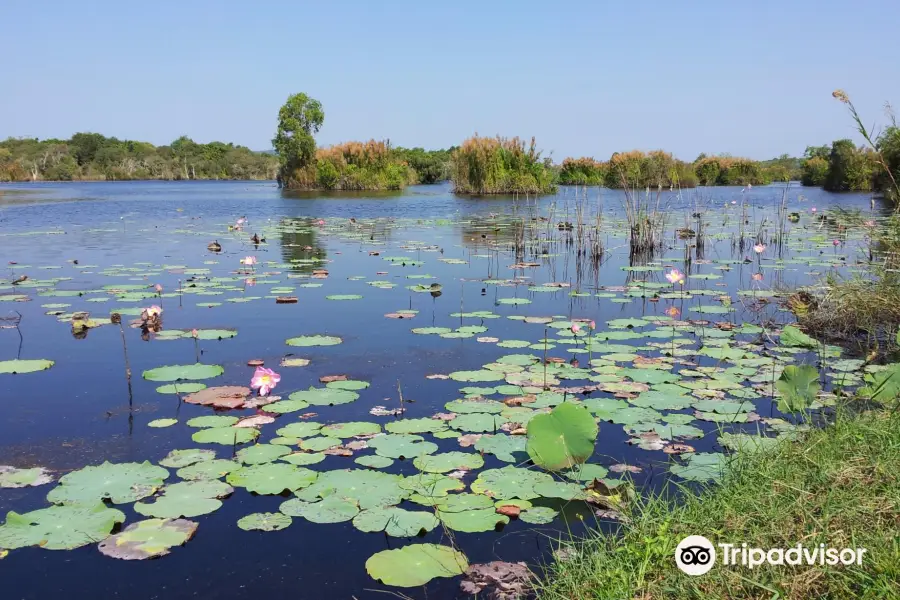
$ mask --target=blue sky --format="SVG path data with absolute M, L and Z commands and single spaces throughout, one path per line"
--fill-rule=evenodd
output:
M 854 134 L 848 116 L 830 94 L 837 86 L 846 89 L 867 119 L 884 124 L 883 105 L 889 99 L 900 107 L 900 73 L 895 32 L 900 10 L 897 0 L 862 0 L 852 3 L 829 0 L 637 2 L 428 1 L 180 1 L 128 2 L 44 0 L 3 0 L 0 40 L 4 58 L 0 86 L 0 136 L 67 137 L 80 130 L 164 144 L 185 133 L 197 141 L 231 141 L 259 149 L 269 148 L 278 109 L 290 93 L 303 91 L 323 102 L 326 118 L 318 143 L 389 137 L 394 144 L 432 148 L 454 145 L 473 133 L 531 136 L 558 161 L 570 155 L 606 158 L 615 150 L 664 148 L 689 161 L 702 151 L 766 158 Z

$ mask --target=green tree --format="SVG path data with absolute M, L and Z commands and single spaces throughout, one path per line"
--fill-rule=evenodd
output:
M 101 134 L 93 133 L 76 133 L 72 137 L 68 144 L 72 150 L 72 154 L 80 167 L 93 161 L 95 156 L 98 151 L 106 142 L 107 138 Z
M 290 178 L 295 169 L 308 167 L 315 164 L 316 144 L 313 135 L 319 132 L 324 120 L 324 113 L 321 103 L 303 93 L 298 93 L 290 96 L 287 101 L 279 110 L 279 120 L 276 135 L 272 141 L 273 145 L 279 156 L 282 167 L 282 179 Z

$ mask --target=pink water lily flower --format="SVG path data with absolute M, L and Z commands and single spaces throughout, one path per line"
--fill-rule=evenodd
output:
M 812 207 L 811 210 L 812 213 L 816 213 L 817 211 L 818 210 L 814 207 Z
M 271 390 L 275 388 L 281 379 L 280 375 L 270 369 L 262 367 L 257 367 L 251 380 L 251 388 L 257 389 L 260 396 L 267 396 Z
M 832 243 L 833 243 L 833 246 L 837 246 L 840 245 L 841 242 L 837 239 L 834 239 Z
M 316 223 L 317 225 L 322 226 L 326 223 L 324 219 L 319 219 Z
M 753 248 L 756 253 L 759 254 L 765 251 L 766 247 L 766 245 L 762 244 L 755 244 Z
M 570 328 L 573 334 L 577 334 L 580 330 L 580 326 L 576 323 L 573 323 Z
M 154 288 L 157 293 L 162 293 L 163 289 L 163 288 L 160 284 L 156 284 Z
M 199 335 L 199 331 L 196 329 L 192 329 L 191 334 L 193 338 L 198 338 Z
M 244 282 L 247 287 L 251 287 L 256 285 L 256 281 L 255 278 L 246 278 Z
M 158 317 L 164 311 L 159 305 L 153 305 L 143 311 L 147 316 L 147 318 L 154 318 Z
M 674 306 L 670 307 L 665 310 L 665 314 L 670 317 L 675 318 L 679 317 L 681 314 L 680 310 L 677 307 Z
M 241 259 L 240 263 L 248 266 L 251 266 L 257 264 L 257 258 L 254 256 L 247 256 L 245 258 Z
M 591 320 L 589 324 L 589 327 L 592 331 L 596 329 L 596 325 L 595 321 Z
M 755 281 L 759 281 L 763 280 L 764 277 L 762 273 L 755 273 L 752 275 L 752 279 Z
M 677 284 L 685 282 L 685 275 L 679 269 L 673 269 L 665 274 L 667 280 L 674 285 Z

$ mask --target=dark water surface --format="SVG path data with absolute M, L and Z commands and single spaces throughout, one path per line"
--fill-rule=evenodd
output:
M 713 291 L 687 299 L 650 301 L 655 289 L 630 296 L 620 288 L 641 279 L 664 284 L 663 271 L 628 271 L 629 252 L 622 222 L 622 192 L 590 189 L 584 207 L 603 210 L 604 257 L 594 264 L 547 223 L 534 228 L 546 240 L 547 255 L 514 254 L 515 224 L 552 214 L 552 221 L 572 220 L 583 193 L 567 188 L 554 197 L 473 199 L 453 196 L 448 186 L 416 186 L 401 194 L 349 197 L 284 194 L 269 182 L 122 182 L 0 186 L 0 294 L 28 294 L 31 302 L 0 302 L 0 317 L 21 312 L 20 329 L 0 329 L 0 359 L 47 358 L 57 363 L 46 372 L 0 376 L 3 416 L 0 426 L 0 465 L 43 466 L 60 474 L 101 462 L 160 461 L 171 449 L 209 447 L 228 459 L 231 447 L 195 444 L 185 420 L 213 412 L 156 392 L 157 383 L 140 378 L 143 371 L 164 365 L 194 363 L 195 349 L 191 339 L 141 341 L 139 330 L 126 328 L 134 398 L 129 407 L 119 329 L 112 325 L 93 328 L 80 340 L 42 304 L 70 304 L 63 311 L 89 311 L 93 318 L 106 319 L 112 310 L 162 303 L 165 329 L 237 328 L 235 339 L 200 342 L 203 363 L 222 365 L 226 372 L 208 385 L 247 385 L 253 371 L 246 361 L 257 357 L 282 375 L 278 395 L 319 385 L 319 376 L 345 374 L 371 383 L 354 403 L 331 407 L 310 407 L 319 422 L 392 421 L 368 414 L 373 405 L 397 406 L 399 381 L 410 417 L 429 417 L 460 396 L 459 387 L 496 385 L 425 379 L 426 374 L 478 369 L 506 354 L 543 353 L 535 349 L 502 349 L 491 343 L 411 334 L 411 327 L 479 325 L 483 320 L 451 318 L 451 312 L 492 311 L 502 318 L 484 320 L 485 336 L 538 343 L 546 327 L 505 318 L 513 315 L 594 319 L 602 332 L 609 320 L 663 314 L 676 306 L 684 318 L 776 325 L 792 319 L 778 304 L 736 294 L 742 290 L 775 290 L 810 284 L 857 261 L 866 232 L 838 229 L 816 217 L 835 207 L 860 210 L 871 219 L 869 195 L 837 195 L 795 185 L 786 192 L 787 209 L 803 215 L 780 250 L 772 243 L 759 258 L 749 246 L 741 252 L 733 240 L 741 227 L 773 237 L 784 188 L 708 188 L 661 195 L 669 214 L 667 245 L 651 265 L 686 269 L 684 243 L 672 233 L 700 212 L 711 229 L 701 256 L 693 248 L 689 273 L 717 277 L 688 279 L 685 289 Z M 194 539 L 157 561 L 120 561 L 101 555 L 93 544 L 70 552 L 19 548 L 0 561 L 0 599 L 108 598 L 155 599 L 286 597 L 301 599 L 385 597 L 373 590 L 399 590 L 413 598 L 461 598 L 458 579 L 436 579 L 424 588 L 386 588 L 366 575 L 365 560 L 377 551 L 406 545 L 410 541 L 357 531 L 350 522 L 322 526 L 298 517 L 282 532 L 241 531 L 234 522 L 252 512 L 277 512 L 283 496 L 254 496 L 239 487 L 217 512 L 191 519 L 201 524 Z M 454 534 L 470 562 L 548 560 L 553 538 L 581 528 L 580 514 L 595 528 L 590 512 L 573 502 L 553 524 L 538 527 L 515 520 L 498 533 Z M 623 426 L 603 422 L 593 462 L 608 465 L 624 462 L 642 467 L 637 484 L 663 484 L 671 457 L 630 445 Z M 233 276 L 246 254 L 258 257 L 256 284 L 209 295 L 181 294 L 195 268 L 199 278 Z M 0 514 L 43 509 L 51 485 L 0 490 Z M 159 300 L 123 301 L 102 289 L 110 284 L 161 284 L 166 295 Z M 342 345 L 292 349 L 285 339 L 310 333 L 341 336 Z M 729 295 L 736 311 L 725 314 L 690 313 L 691 307 L 716 304 L 716 295 Z M 66 278 L 46 287 L 14 288 L 6 282 L 24 274 L 33 280 Z M 330 456 L 310 469 L 361 468 L 349 457 Z M 300 303 L 276 306 L 270 289 L 290 286 Z M 328 279 L 306 280 L 313 257 L 327 259 Z M 529 292 L 527 283 L 565 282 L 572 286 L 555 292 Z M 278 361 L 289 353 L 312 360 L 306 368 L 281 368 Z M 722 452 L 713 435 L 687 442 L 703 452 Z M 442 283 L 440 297 L 406 290 L 406 285 Z M 548 354 L 588 364 L 588 357 L 558 345 Z M 298 415 L 293 412 L 262 428 L 261 442 Z M 763 417 L 778 416 L 769 397 L 755 400 L 755 411 Z M 413 320 L 386 319 L 382 315 L 404 309 L 420 311 Z M 417 473 L 410 461 L 397 461 L 388 471 L 408 475 Z M 151 420 L 172 417 L 180 421 L 168 429 L 146 427 Z M 447 542 L 440 526 L 416 542 Z M 455 439 L 432 439 L 443 451 L 462 450 Z M 517 276 L 530 278 L 517 286 L 483 282 Z M 530 305 L 497 304 L 498 298 L 529 298 Z M 242 233 L 227 231 L 243 215 L 250 220 Z M 363 300 L 327 301 L 334 294 L 360 294 Z M 509 269 L 518 260 L 535 260 L 538 268 Z M 121 505 L 129 524 L 142 518 L 128 505 Z M 492 455 L 485 455 L 485 469 L 506 466 Z M 247 239 L 256 231 L 268 241 L 256 248 Z M 408 256 L 412 265 L 390 264 L 388 256 Z M 389 280 L 397 287 L 381 290 L 366 282 Z M 53 291 L 89 291 L 83 296 L 45 295 Z M 717 431 L 717 423 L 694 421 L 706 433 Z M 243 304 L 225 301 L 242 295 L 261 298 Z M 225 249 L 218 255 L 206 249 L 215 238 Z M 619 301 L 593 295 L 610 287 Z M 283 222 L 296 223 L 300 232 L 283 233 Z M 713 367 L 718 362 L 702 356 L 699 364 Z M 463 259 L 467 264 L 448 264 L 439 258 Z M 320 288 L 297 287 L 308 281 L 323 283 Z

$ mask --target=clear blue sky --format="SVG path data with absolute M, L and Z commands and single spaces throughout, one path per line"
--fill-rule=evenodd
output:
M 702 151 L 764 158 L 853 135 L 844 107 L 830 97 L 833 88 L 844 87 L 868 120 L 884 123 L 883 104 L 888 99 L 900 107 L 900 65 L 896 32 L 900 9 L 898 0 L 812 0 L 584 2 L 381 0 L 338 1 L 159 0 L 144 2 L 2 0 L 0 42 L 4 57 L 0 80 L 0 136 L 66 137 L 81 130 L 164 144 L 185 133 L 197 141 L 227 140 L 257 149 L 269 149 L 279 107 L 290 93 L 302 91 L 322 101 L 327 116 L 318 143 L 389 137 L 394 144 L 432 148 L 454 145 L 473 133 L 537 136 L 539 146 L 558 160 L 572 154 L 606 159 L 615 150 L 664 148 L 689 161 Z

